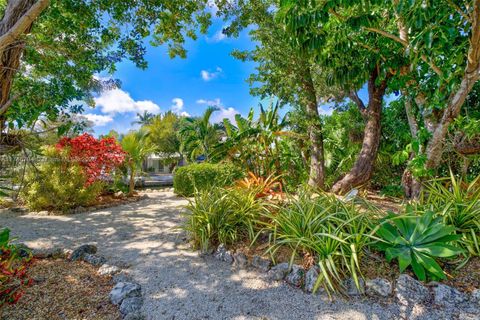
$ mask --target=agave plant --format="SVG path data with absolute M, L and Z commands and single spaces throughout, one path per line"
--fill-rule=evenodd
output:
M 434 218 L 434 211 L 427 211 L 420 216 L 409 213 L 402 215 L 397 215 L 391 214 L 386 218 L 382 222 L 376 233 L 380 241 L 376 244 L 380 250 L 385 251 L 386 257 L 389 262 L 394 259 L 398 260 L 400 271 L 403 272 L 407 267 L 411 266 L 418 279 L 424 281 L 428 278 L 437 279 L 445 279 L 446 277 L 437 259 L 453 257 L 462 253 L 462 249 L 450 244 L 453 241 L 457 240 L 460 236 L 454 234 L 455 230 L 455 226 L 448 226 L 443 223 L 441 217 Z

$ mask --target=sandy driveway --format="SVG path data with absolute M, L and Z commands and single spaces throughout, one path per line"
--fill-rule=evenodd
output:
M 367 300 L 329 302 L 326 297 L 309 295 L 281 283 L 268 281 L 255 271 L 234 270 L 230 265 L 215 260 L 211 257 L 202 257 L 188 249 L 182 233 L 176 228 L 181 222 L 180 210 L 186 202 L 176 197 L 170 192 L 149 193 L 149 199 L 96 212 L 66 216 L 11 216 L 0 213 L 0 225 L 11 228 L 13 235 L 18 237 L 29 246 L 33 248 L 60 246 L 71 248 L 81 244 L 92 243 L 97 245 L 101 254 L 114 263 L 130 266 L 129 271 L 142 286 L 145 296 L 144 312 L 148 319 L 397 319 L 405 317 L 405 313 L 400 312 L 395 304 L 380 304 Z M 442 319 L 442 316 L 424 313 L 417 318 L 407 312 L 407 318 L 424 319 Z

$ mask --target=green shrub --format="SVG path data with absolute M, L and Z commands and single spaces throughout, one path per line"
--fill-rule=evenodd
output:
M 381 250 L 385 252 L 387 260 L 398 259 L 400 270 L 402 273 L 407 267 L 411 266 L 418 279 L 424 281 L 429 277 L 435 280 L 447 278 L 436 260 L 438 258 L 448 258 L 462 253 L 461 249 L 449 244 L 451 242 L 459 238 L 459 236 L 454 235 L 455 227 L 443 224 L 440 217 L 435 219 L 433 211 L 427 211 L 420 216 L 413 213 L 413 208 L 409 206 L 410 210 L 407 214 L 401 215 L 390 214 L 382 223 L 376 234 L 381 240 L 377 245 Z
M 192 196 L 196 190 L 201 191 L 214 187 L 222 187 L 231 185 L 235 181 L 243 177 L 241 170 L 230 164 L 222 164 L 200 163 L 176 168 L 174 175 L 174 189 L 176 194 L 184 196 Z
M 59 153 L 57 158 L 52 157 L 52 150 L 47 150 L 46 154 L 48 161 L 29 171 L 26 176 L 25 187 L 21 195 L 23 200 L 29 209 L 34 210 L 48 210 L 66 212 L 70 209 L 80 206 L 87 206 L 93 203 L 102 191 L 104 183 L 96 182 L 87 185 L 87 179 L 84 173 L 83 168 L 66 160 Z
M 329 292 L 342 291 L 342 280 L 350 275 L 360 289 L 359 280 L 361 276 L 360 263 L 364 248 L 370 240 L 372 211 L 367 209 L 360 211 L 356 204 L 352 201 L 345 202 L 332 195 L 323 194 L 315 198 L 306 193 L 296 198 L 291 198 L 287 206 L 279 208 L 278 212 L 270 212 L 265 214 L 264 221 L 265 229 L 271 233 L 271 245 L 268 252 L 274 255 L 281 246 L 289 246 L 292 250 L 291 263 L 298 252 L 305 252 L 314 256 L 320 270 L 321 275 L 316 283 L 315 290 L 321 285 Z
M 445 224 L 453 225 L 456 229 L 456 233 L 463 235 L 458 241 L 458 245 L 465 249 L 471 255 L 480 255 L 480 179 L 480 175 L 471 182 L 467 182 L 460 178 L 455 177 L 450 171 L 450 177 L 431 180 L 426 183 L 420 198 L 420 208 L 427 210 L 432 210 L 442 217 Z
M 217 245 L 221 243 L 228 245 L 247 238 L 253 239 L 255 231 L 255 224 L 259 216 L 265 209 L 265 204 L 262 200 L 255 197 L 256 192 L 236 189 L 225 189 L 218 187 L 214 187 L 209 190 L 205 190 L 197 192 L 186 208 L 187 210 L 185 214 L 186 221 L 183 227 L 188 233 L 195 246 L 204 251 L 208 250 L 213 245 Z

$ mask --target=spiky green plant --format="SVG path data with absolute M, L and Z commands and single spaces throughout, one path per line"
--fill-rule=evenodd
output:
M 253 239 L 255 232 L 255 225 L 260 215 L 265 209 L 265 204 L 263 200 L 256 198 L 256 190 L 225 189 L 217 187 L 207 190 L 195 192 L 194 198 L 186 207 L 185 218 L 185 222 L 182 228 L 188 233 L 195 246 L 204 251 L 208 250 L 213 245 L 224 244 L 229 245 L 243 239 Z
M 270 212 L 265 214 L 263 224 L 265 229 L 271 233 L 271 245 L 268 252 L 274 256 L 277 250 L 284 245 L 292 248 L 291 263 L 298 253 L 307 252 L 315 257 L 320 271 L 320 275 L 316 284 L 315 291 L 321 285 L 329 292 L 343 291 L 342 281 L 346 276 L 351 276 L 359 288 L 359 280 L 362 276 L 360 264 L 364 248 L 370 240 L 371 222 L 372 214 L 370 210 L 362 210 L 352 201 L 345 202 L 332 195 L 322 194 L 315 198 L 305 193 L 296 198 L 290 197 L 288 206 L 279 208 L 278 212 Z
M 425 208 L 430 209 L 436 212 L 442 217 L 445 224 L 449 224 L 456 227 L 456 232 L 463 236 L 458 240 L 458 244 L 463 248 L 471 255 L 480 255 L 480 179 L 480 175 L 471 182 L 465 182 L 462 178 L 458 178 L 450 171 L 450 176 L 445 178 L 439 178 L 431 180 L 425 183 L 425 186 L 420 198 L 420 205 Z
M 411 209 L 407 214 L 399 215 L 391 214 L 382 222 L 376 233 L 380 240 L 377 245 L 386 255 L 388 261 L 395 259 L 399 261 L 400 272 L 403 272 L 407 267 L 411 266 L 418 279 L 424 281 L 428 278 L 437 279 L 445 279 L 446 277 L 442 269 L 436 260 L 439 258 L 448 258 L 461 254 L 463 250 L 450 244 L 461 236 L 454 234 L 455 226 L 448 226 L 443 223 L 441 217 L 434 218 L 434 211 L 428 211 L 419 216 Z
M 132 131 L 128 133 L 122 138 L 121 143 L 122 148 L 127 154 L 126 163 L 130 172 L 129 189 L 129 194 L 133 194 L 135 186 L 135 176 L 139 167 L 141 167 L 141 163 L 147 156 L 155 151 L 155 148 L 147 138 L 148 134 L 147 130 L 142 130 L 136 131 Z

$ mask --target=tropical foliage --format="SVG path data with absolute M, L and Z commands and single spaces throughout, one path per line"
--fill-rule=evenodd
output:
M 372 228 L 372 220 L 375 212 L 368 211 L 362 213 L 353 201 L 345 202 L 332 195 L 323 194 L 313 198 L 308 193 L 303 193 L 296 198 L 292 198 L 286 206 L 265 214 L 266 222 L 262 223 L 264 227 L 271 235 L 271 245 L 267 251 L 275 256 L 276 251 L 285 245 L 292 249 L 291 262 L 298 255 L 314 256 L 315 264 L 320 268 L 320 274 L 316 287 L 322 286 L 329 292 L 342 290 L 342 281 L 347 276 L 351 276 L 358 287 L 361 276 L 360 263 L 366 246 L 370 241 L 370 235 Z
M 445 279 L 446 277 L 437 259 L 454 257 L 462 253 L 461 249 L 450 244 L 461 236 L 454 235 L 455 227 L 446 225 L 441 222 L 441 217 L 434 218 L 434 211 L 427 211 L 420 216 L 411 214 L 412 212 L 402 215 L 391 215 L 384 220 L 376 233 L 381 240 L 378 244 L 378 247 L 385 252 L 387 261 L 397 259 L 402 273 L 407 267 L 411 266 L 415 274 L 419 279 L 424 281 L 428 278 L 435 279 Z
M 211 124 L 210 120 L 212 115 L 218 109 L 214 107 L 208 107 L 202 117 L 198 118 L 184 118 L 179 131 L 179 135 L 181 139 L 181 143 L 180 148 L 181 152 L 185 154 L 190 161 L 196 161 L 199 156 L 204 156 L 206 160 L 208 160 L 213 149 L 213 148 L 218 142 L 221 135 L 221 126 L 218 124 Z
M 125 160 L 125 153 L 122 148 L 113 137 L 97 139 L 86 133 L 85 134 L 72 138 L 64 137 L 56 144 L 56 148 L 60 151 L 61 154 L 64 149 L 68 157 L 68 160 L 81 166 L 87 178 L 87 183 L 90 184 L 101 179 L 102 175 L 107 175 L 115 169 L 122 165 Z
M 473 255 L 480 255 L 480 223 L 479 219 L 480 215 L 480 175 L 469 183 L 465 182 L 464 179 L 455 177 L 450 171 L 450 177 L 431 180 L 427 182 L 423 191 L 421 199 L 421 205 L 425 208 L 436 211 L 446 224 L 456 227 L 456 233 L 463 235 L 457 242 L 459 245 Z
M 142 162 L 146 156 L 152 153 L 155 149 L 154 147 L 147 138 L 148 133 L 144 130 L 130 132 L 123 137 L 121 141 L 121 145 L 123 150 L 127 154 L 126 159 L 126 164 L 128 168 L 129 172 L 129 193 L 133 194 L 135 186 L 135 179 L 137 171 L 141 166 Z
M 250 190 L 241 190 L 233 188 L 229 189 L 225 189 L 217 187 L 210 188 L 196 193 L 194 199 L 190 201 L 185 214 L 186 221 L 183 227 L 188 233 L 193 241 L 194 245 L 205 252 L 213 246 L 220 244 L 230 245 L 242 240 L 254 238 L 256 229 L 255 226 L 258 219 L 265 209 L 265 204 L 257 197 L 255 192 Z
M 48 210 L 64 212 L 79 206 L 87 206 L 93 203 L 104 187 L 102 181 L 90 181 L 84 169 L 80 164 L 70 161 L 70 156 L 68 150 L 63 150 L 59 149 L 54 146 L 49 146 L 43 148 L 43 154 L 46 161 L 37 167 L 30 169 L 26 176 L 24 189 L 21 196 L 26 205 L 32 210 Z

